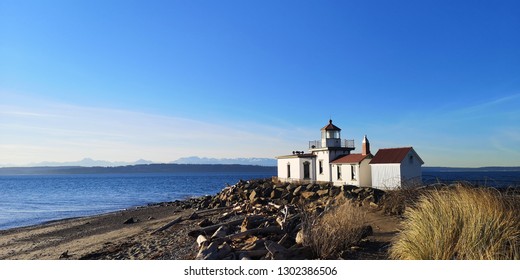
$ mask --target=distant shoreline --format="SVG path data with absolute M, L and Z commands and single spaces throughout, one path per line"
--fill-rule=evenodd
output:
M 277 167 L 275 166 L 243 165 L 236 164 L 145 164 L 141 165 L 135 165 L 111 167 L 88 167 L 72 166 L 50 167 L 4 167 L 0 168 L 0 175 L 57 175 L 80 174 L 117 174 L 140 173 L 195 173 L 232 172 L 243 173 L 270 172 L 276 175 Z
M 169 163 L 167 164 L 144 164 L 110 167 L 98 166 L 94 167 L 72 166 L 55 166 L 21 167 L 0 167 L 0 176 L 5 175 L 57 175 L 80 174 L 117 174 L 140 173 L 188 173 L 221 172 L 266 172 L 277 173 L 277 166 L 246 165 L 238 164 L 185 164 Z M 502 167 L 490 166 L 492 167 L 476 167 L 472 168 L 464 167 L 422 167 L 422 172 L 499 172 L 503 171 L 508 172 L 520 172 L 520 166 Z

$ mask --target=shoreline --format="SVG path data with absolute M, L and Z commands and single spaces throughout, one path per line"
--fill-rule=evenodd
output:
M 66 222 L 64 221 L 86 218 L 94 218 L 106 215 L 116 214 L 120 212 L 136 210 L 143 208 L 146 208 L 158 205 L 171 203 L 175 203 L 175 201 L 183 201 L 191 199 L 197 197 L 189 197 L 189 198 L 172 201 L 156 202 L 150 203 L 143 205 L 132 206 L 125 208 L 114 210 L 108 210 L 108 212 L 104 212 L 95 214 L 91 214 L 82 216 L 78 216 L 63 218 L 54 219 L 46 221 L 39 222 L 34 224 L 18 226 L 2 229 L 0 229 L 0 236 L 3 232 L 7 231 L 21 229 L 29 229 L 35 227 L 42 226 L 53 223 Z
M 39 222 L 35 224 L 28 225 L 18 226 L 2 229 L 0 229 L 0 234 L 7 231 L 16 230 L 21 229 L 19 230 L 30 229 L 36 227 L 43 226 L 54 223 L 65 222 L 69 220 L 73 220 L 85 218 L 94 218 L 98 216 L 107 215 L 123 211 L 131 210 L 131 208 L 126 208 L 124 209 L 116 210 L 108 212 L 96 214 L 81 216 L 70 217 L 66 218 L 56 219 L 40 222 Z M 135 208 L 140 207 L 139 205 Z
M 169 260 L 196 259 L 201 250 L 197 244 L 197 235 L 192 235 L 208 223 L 214 225 L 231 221 L 243 222 L 248 215 L 260 215 L 271 222 L 271 227 L 275 226 L 274 219 L 281 209 L 272 207 L 279 199 L 269 198 L 270 193 L 259 197 L 259 192 L 266 188 L 277 188 L 270 180 L 252 180 L 250 188 L 249 181 L 241 181 L 235 185 L 223 188 L 218 194 L 168 202 L 153 203 L 90 216 L 60 219 L 30 226 L 18 227 L 0 231 L 0 260 L 39 260 L 82 259 L 129 260 L 133 259 L 148 260 L 158 259 Z M 370 207 L 364 207 L 368 220 L 373 228 L 373 235 L 366 239 L 367 250 L 362 249 L 358 252 L 351 252 L 348 258 L 359 259 L 386 259 L 385 247 L 396 232 L 398 221 L 395 217 L 385 216 Z M 232 192 L 246 189 L 257 191 L 257 197 L 251 200 L 230 196 Z M 251 239 L 270 240 L 260 236 L 251 235 Z M 295 232 L 289 238 L 294 245 Z M 334 187 L 335 195 L 343 190 Z M 289 207 L 295 207 L 295 204 L 286 202 Z M 302 255 L 295 258 L 309 258 Z M 315 188 L 323 188 L 318 185 L 314 185 Z M 329 200 L 328 195 L 322 199 Z M 316 203 L 322 200 L 317 197 Z M 302 190 L 307 186 L 301 186 Z
M 402 229 L 403 212 L 424 194 L 448 189 L 469 188 L 463 185 L 434 185 L 413 189 L 385 191 L 368 187 L 344 186 L 311 183 L 305 184 L 283 183 L 265 179 L 245 181 L 241 180 L 234 185 L 229 185 L 216 194 L 166 202 L 153 203 L 89 216 L 60 219 L 29 226 L 0 230 L 0 260 L 58 260 L 62 259 L 77 260 L 134 260 L 255 259 L 320 259 L 301 236 L 305 234 L 303 226 L 312 215 L 330 214 L 341 205 L 349 204 L 355 207 L 337 217 L 343 217 L 352 212 L 362 212 L 363 225 L 353 229 L 362 229 L 364 235 L 344 248 L 339 242 L 332 246 L 341 246 L 331 259 L 373 260 L 390 258 L 389 251 L 392 241 Z M 512 203 L 518 200 L 520 190 L 505 191 Z M 333 236 L 344 236 L 340 233 Z
M 13 259 L 17 260 L 74 259 L 82 259 L 102 250 L 114 251 L 114 246 L 143 243 L 150 239 L 150 232 L 176 217 L 188 214 L 194 209 L 182 209 L 180 203 L 167 202 L 154 205 L 139 206 L 129 209 L 82 217 L 61 219 L 30 226 L 12 228 L 0 231 L 0 260 Z M 185 240 L 176 240 L 174 239 L 164 243 L 163 253 L 168 257 L 174 259 L 184 259 L 189 258 L 189 249 L 179 250 L 176 255 L 173 247 L 170 253 L 165 251 L 169 248 L 168 243 L 175 244 L 180 247 L 187 247 Z M 122 255 L 120 259 L 153 259 L 153 249 L 135 251 L 133 255 Z M 195 225 L 187 223 L 184 230 Z

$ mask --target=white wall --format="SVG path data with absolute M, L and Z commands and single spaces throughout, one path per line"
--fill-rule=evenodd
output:
M 350 183 L 347 183 L 347 179 L 350 179 L 351 174 L 350 173 L 350 165 L 346 164 L 332 164 L 332 177 L 332 181 L 333 185 L 337 186 L 341 186 Z M 341 170 L 341 178 L 338 179 L 338 173 L 337 171 L 339 166 Z
M 355 163 L 349 164 L 332 164 L 332 181 L 334 185 L 339 186 L 347 184 L 349 185 L 364 186 L 372 186 L 372 181 L 371 166 L 369 165 L 370 159 L 365 159 L 359 164 Z M 341 172 L 342 176 L 341 179 L 338 179 L 337 175 L 337 165 L 341 166 Z M 350 166 L 354 166 L 354 171 L 356 175 L 355 179 L 352 179 L 352 167 Z
M 303 166 L 304 162 L 309 162 L 310 166 L 309 173 L 310 171 L 310 180 L 315 180 L 315 173 L 316 175 L 314 158 L 306 157 L 301 158 L 295 157 L 289 158 L 279 158 L 277 161 L 277 167 L 278 179 L 281 181 L 285 181 L 304 180 L 304 168 Z M 291 175 L 289 179 L 287 176 L 287 165 L 290 164 Z
M 319 181 L 323 181 L 327 182 L 331 181 L 331 177 L 330 162 L 329 155 L 327 150 L 323 151 L 319 151 L 315 152 L 317 156 L 316 159 L 316 166 L 317 164 L 316 171 L 316 180 Z M 319 160 L 323 161 L 323 173 L 318 175 L 319 171 Z
M 416 154 L 411 150 L 407 155 L 401 164 L 401 174 L 403 183 L 408 183 L 411 185 L 418 184 L 422 184 L 422 175 L 421 162 L 418 158 Z M 410 160 L 410 156 L 412 157 Z
M 396 188 L 401 186 L 401 167 L 400 169 L 401 164 L 397 163 L 391 164 L 372 164 L 371 167 L 372 182 L 372 186 L 377 188 L 388 189 Z
M 288 179 L 287 174 L 287 163 L 291 162 L 290 161 L 290 159 L 282 158 L 284 159 L 277 159 L 277 176 L 279 180 L 284 181 L 286 180 L 284 179 Z
M 318 151 L 314 150 L 313 153 L 317 155 L 316 162 L 315 160 L 316 166 L 316 180 L 318 181 L 331 182 L 336 180 L 336 171 L 331 170 L 331 166 L 330 162 L 340 156 L 348 154 L 348 150 L 337 149 L 332 149 L 330 150 L 320 150 Z M 319 174 L 319 162 L 321 159 L 323 162 L 323 174 Z

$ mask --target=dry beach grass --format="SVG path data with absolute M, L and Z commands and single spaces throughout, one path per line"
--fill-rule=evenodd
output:
M 397 236 L 390 250 L 391 257 L 395 259 L 438 259 L 447 260 L 454 259 L 479 260 L 520 259 L 520 217 L 517 212 L 518 202 L 514 197 L 506 195 L 490 188 L 470 188 L 462 186 L 434 190 L 422 195 L 416 205 L 405 212 L 402 232 Z
M 342 252 L 351 246 L 358 243 L 367 233 L 366 220 L 366 212 L 348 200 L 343 200 L 340 204 L 320 214 L 306 212 L 303 219 L 302 227 L 304 238 L 303 244 L 310 246 L 316 255 L 320 258 L 325 259 L 338 258 Z

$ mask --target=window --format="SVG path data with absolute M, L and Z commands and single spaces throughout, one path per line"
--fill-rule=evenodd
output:
M 413 155 L 410 155 L 409 158 L 409 163 L 412 164 L 413 164 Z
M 354 165 L 351 165 L 351 180 L 357 180 L 357 178 L 356 169 Z
M 287 178 L 290 178 L 291 176 L 290 162 L 289 164 L 288 162 L 287 167 Z
M 319 163 L 319 174 L 323 174 L 323 160 L 320 160 Z
M 337 179 L 340 180 L 341 180 L 342 175 L 341 172 L 341 165 L 337 165 Z

